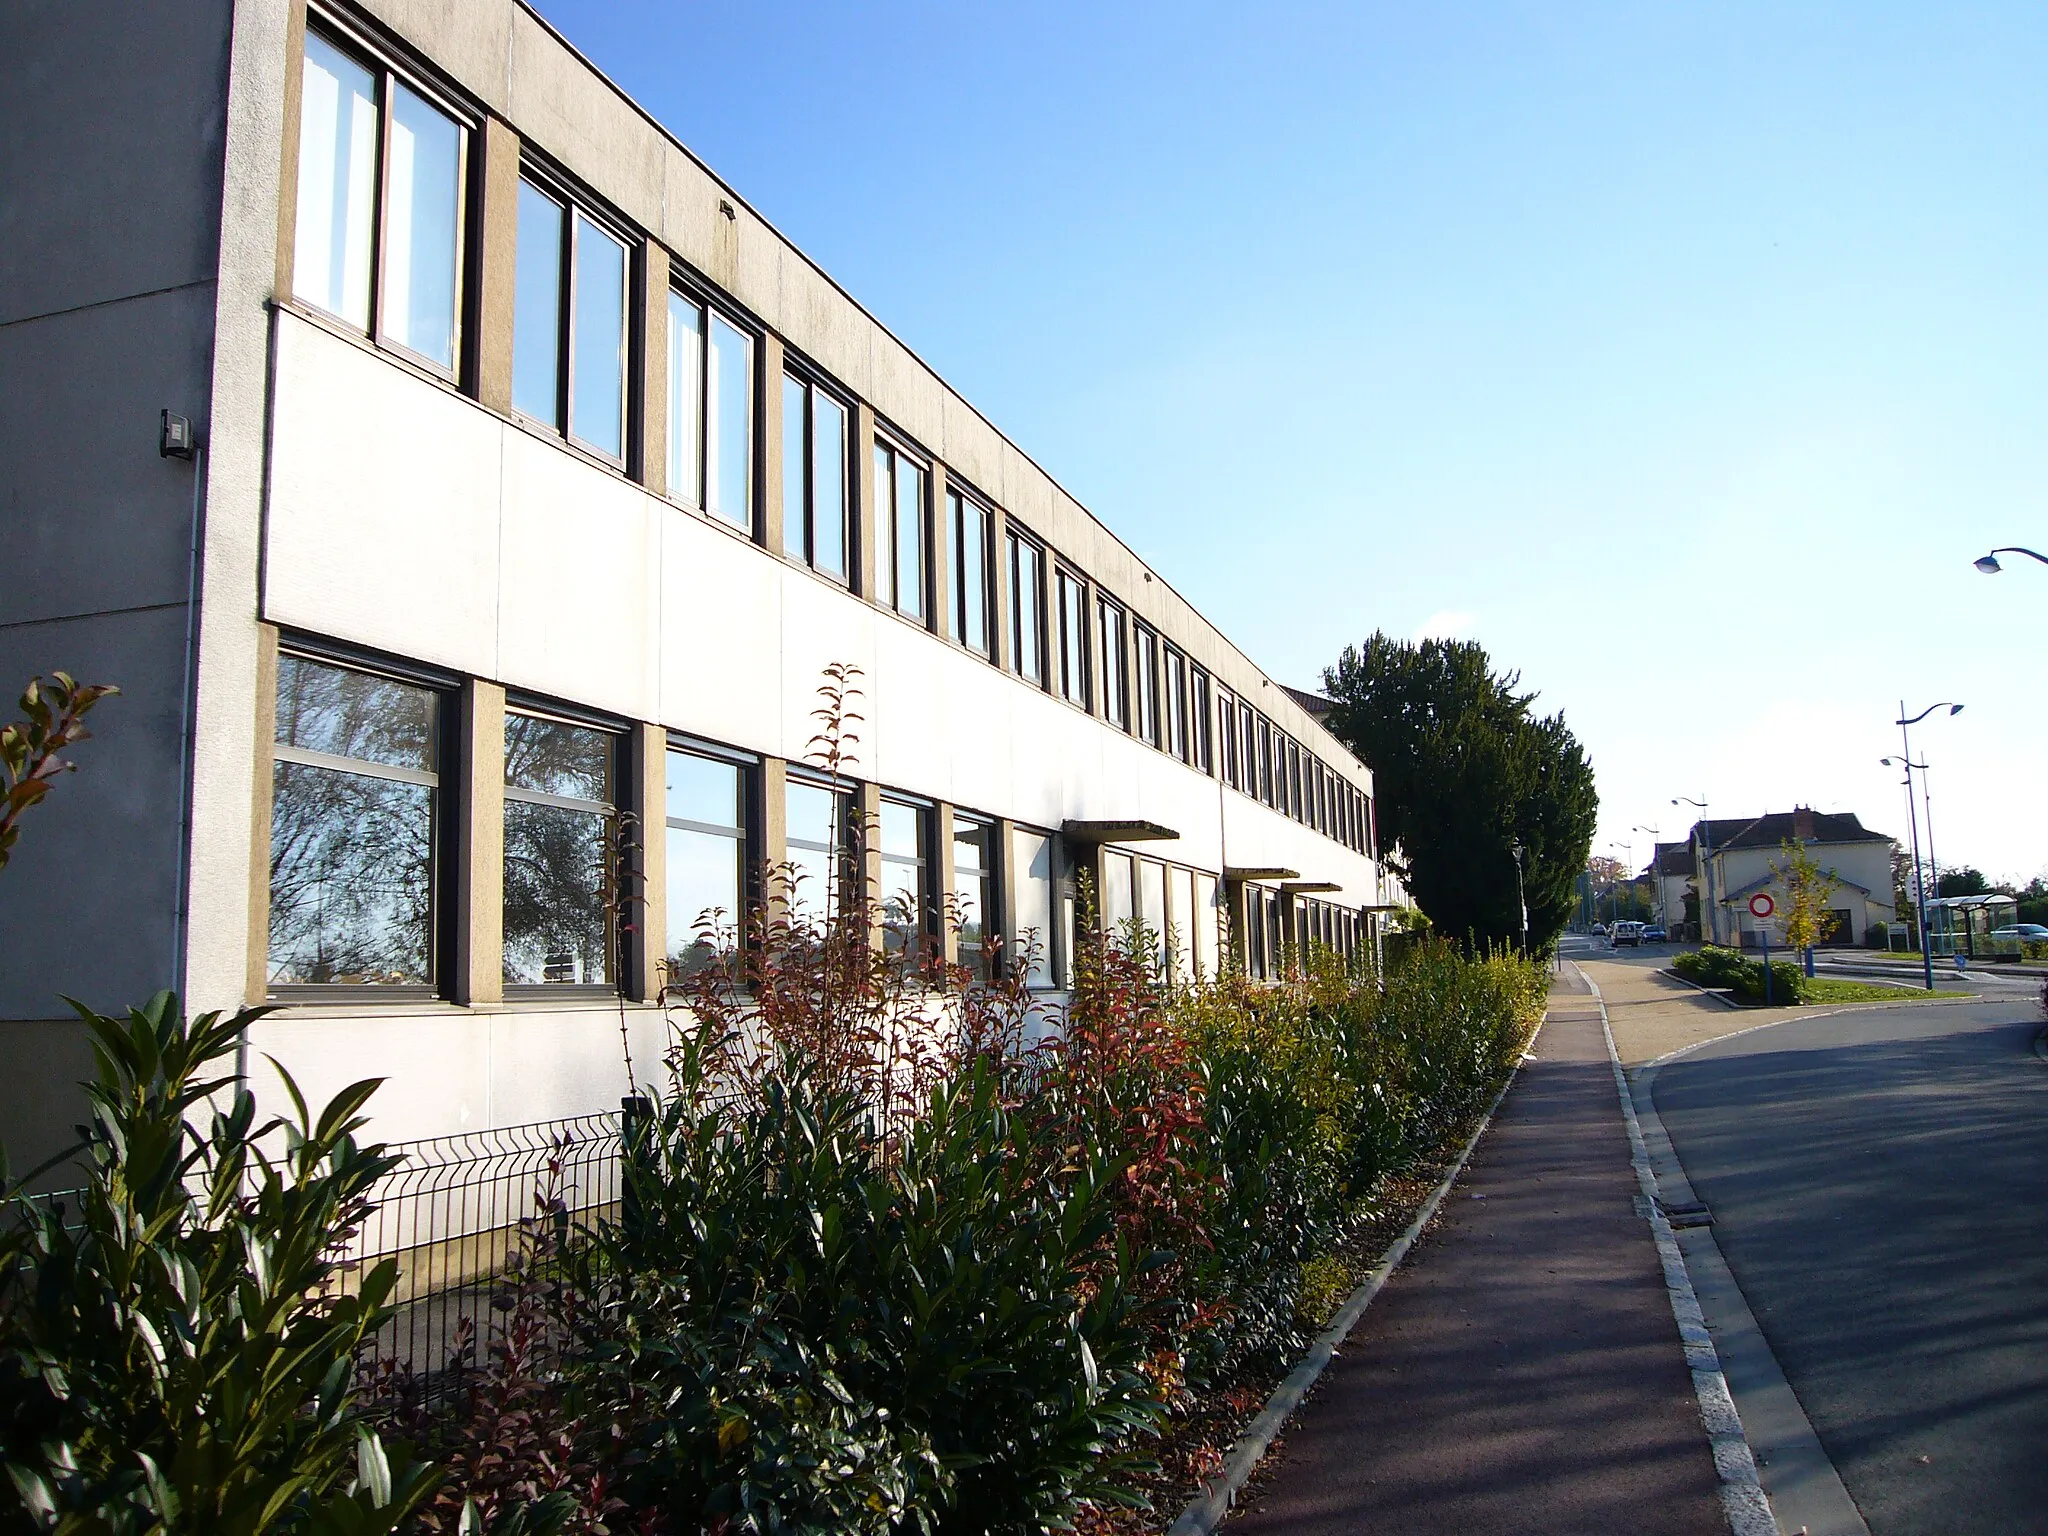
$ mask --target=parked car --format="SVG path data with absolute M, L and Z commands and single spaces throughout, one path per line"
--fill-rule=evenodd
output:
M 1994 930 L 1988 935 L 1994 940 L 2015 940 L 2023 944 L 2048 943 L 2048 926 L 2031 923 L 2020 923 L 2015 925 Z
M 1610 938 L 1612 947 L 1618 948 L 1623 946 L 1640 947 L 1645 924 L 1637 921 L 1624 920 L 1615 923 Z
M 1595 935 L 1600 936 L 1606 936 L 1609 931 L 1608 925 L 1602 922 L 1597 922 L 1593 924 L 1591 932 Z
M 1665 929 L 1661 926 L 1653 924 L 1643 928 L 1641 938 L 1643 943 L 1663 943 L 1667 941 L 1668 935 Z

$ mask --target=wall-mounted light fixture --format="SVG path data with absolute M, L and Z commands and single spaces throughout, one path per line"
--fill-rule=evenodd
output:
M 189 418 L 165 409 L 161 413 L 160 440 L 159 449 L 160 457 L 190 460 L 196 456 L 197 444 L 195 429 Z

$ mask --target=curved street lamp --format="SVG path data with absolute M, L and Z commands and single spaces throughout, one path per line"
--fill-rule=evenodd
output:
M 2030 549 L 2017 546 L 2007 546 L 1994 549 L 1972 563 L 1979 572 L 1987 575 L 2000 573 L 2002 567 L 1996 556 L 2002 553 L 2016 553 L 2024 555 L 2044 564 L 2048 564 L 2048 557 Z
M 1964 705 L 1947 701 L 1938 702 L 1907 718 L 1903 699 L 1900 703 L 1901 716 L 1895 723 L 1901 727 L 1908 795 L 1909 821 L 1912 838 L 1915 889 L 1919 918 L 1919 938 L 1923 960 L 1923 978 L 1925 990 L 1934 991 L 1931 939 L 1927 925 L 1925 883 L 1921 868 L 1918 825 L 1919 819 L 1912 797 L 1912 775 L 1916 768 L 1923 770 L 1923 792 L 1925 763 L 1914 763 L 1910 749 L 1909 728 L 1940 709 L 1946 708 L 1951 717 L 1961 712 Z
M 1718 914 L 1712 902 L 1711 822 L 1707 814 L 1708 804 L 1703 798 L 1698 800 L 1682 796 L 1673 798 L 1670 802 L 1674 807 L 1683 804 L 1694 806 L 1701 811 L 1700 824 L 1702 835 L 1701 908 L 1702 939 L 1709 944 L 1718 943 L 1718 931 L 1715 921 Z

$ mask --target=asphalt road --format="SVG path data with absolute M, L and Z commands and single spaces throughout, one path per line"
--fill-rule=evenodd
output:
M 1653 1101 L 1694 1189 L 1714 1211 L 1717 1241 L 1792 1387 L 1874 1536 L 1931 1536 L 1935 1533 L 2048 1532 L 2048 1066 L 2031 1049 L 2043 1020 L 2022 997 L 1973 1003 L 1856 1010 L 1794 1020 L 1715 1042 L 1660 1068 Z

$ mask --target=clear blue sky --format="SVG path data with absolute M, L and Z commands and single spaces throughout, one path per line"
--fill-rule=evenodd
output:
M 1592 754 L 1604 801 L 1597 849 L 1683 826 L 1670 797 L 1706 795 L 1718 817 L 1812 804 L 1906 836 L 1892 753 L 1898 698 L 1969 706 L 1914 737 L 1931 762 L 1938 853 L 2017 879 L 2048 871 L 2048 568 L 2022 560 L 1985 579 L 1969 563 L 1992 544 L 2048 545 L 2048 9 L 2037 5 L 817 5 L 539 0 L 554 24 L 1269 669 L 1302 685 L 1372 629 L 1474 637 L 1566 716 Z

